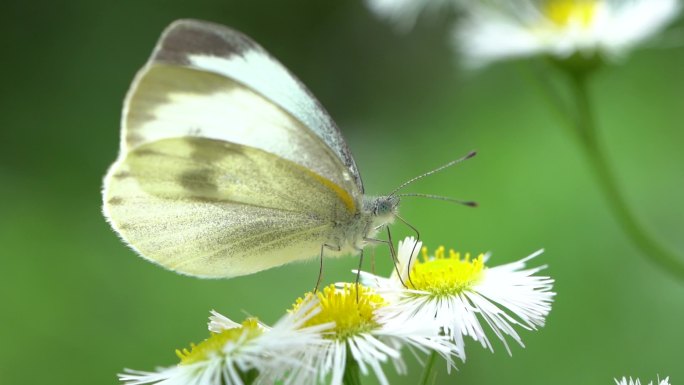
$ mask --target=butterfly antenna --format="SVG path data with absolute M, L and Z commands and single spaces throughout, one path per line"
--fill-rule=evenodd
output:
M 466 201 L 453 198 L 449 197 L 434 195 L 430 194 L 414 193 L 406 193 L 404 194 L 399 194 L 395 196 L 400 197 L 422 197 L 432 199 L 445 201 L 454 203 L 459 204 L 470 207 L 478 207 L 478 203 L 474 201 Z
M 405 182 L 398 187 L 389 194 L 389 196 L 393 196 L 398 191 L 402 189 L 408 185 L 420 179 L 438 172 L 455 165 L 473 157 L 477 154 L 476 151 L 472 151 L 465 156 L 458 159 L 453 160 L 443 165 L 425 173 L 417 176 Z

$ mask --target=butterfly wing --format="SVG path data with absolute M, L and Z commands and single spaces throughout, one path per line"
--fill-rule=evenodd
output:
M 357 210 L 353 197 L 338 185 L 300 165 L 257 148 L 208 138 L 185 137 L 158 140 L 136 146 L 114 164 L 105 179 L 104 206 L 105 214 L 112 225 L 129 244 L 144 257 L 165 267 L 186 274 L 204 277 L 229 277 L 248 274 L 296 260 L 318 255 L 321 246 L 332 234 L 335 223 L 349 221 Z
M 337 127 L 329 115 L 303 84 L 253 40 L 237 31 L 217 24 L 195 20 L 180 20 L 171 24 L 162 35 L 150 60 L 137 76 L 126 99 L 122 127 L 122 152 L 144 143 L 164 138 L 189 135 L 219 139 L 262 149 L 313 170 L 342 187 L 358 199 L 363 192 L 363 185 L 353 158 Z

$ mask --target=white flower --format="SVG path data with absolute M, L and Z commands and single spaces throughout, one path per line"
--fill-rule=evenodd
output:
M 270 329 L 251 318 L 240 324 L 234 322 L 216 312 L 212 312 L 209 325 L 212 335 L 202 342 L 190 348 L 176 351 L 181 361 L 178 365 L 151 372 L 139 371 L 127 369 L 124 373 L 119 375 L 119 379 L 127 385 L 152 384 L 177 385 L 243 385 L 247 378 L 251 379 L 258 375 L 257 381 L 269 382 L 272 377 L 282 377 L 289 370 L 305 371 L 300 362 L 293 359 L 301 349 L 319 345 L 324 342 L 320 333 L 332 325 L 317 325 L 309 327 L 302 327 L 307 320 L 317 314 L 314 302 L 310 305 L 301 309 L 301 313 L 287 314 Z
M 445 359 L 449 368 L 456 366 L 452 359 L 457 353 L 449 338 L 438 334 L 433 324 L 414 320 L 402 324 L 378 317 L 378 309 L 388 306 L 386 300 L 369 288 L 354 284 L 345 284 L 340 287 L 331 285 L 315 294 L 309 293 L 296 301 L 295 309 L 306 304 L 313 299 L 318 298 L 318 314 L 304 324 L 309 326 L 334 322 L 336 326 L 323 335 L 327 338 L 327 344 L 315 346 L 300 355 L 300 359 L 304 364 L 303 368 L 314 367 L 315 377 L 304 371 L 292 371 L 283 384 L 322 384 L 341 385 L 348 364 L 357 365 L 361 375 L 367 375 L 372 371 L 382 385 L 389 384 L 381 365 L 390 360 L 394 363 L 395 369 L 402 375 L 406 370 L 399 350 L 405 345 L 413 351 L 427 353 L 433 350 Z
M 437 13 L 446 10 L 458 8 L 463 0 L 366 0 L 367 7 L 380 18 L 386 19 L 395 23 L 400 30 L 410 30 L 415 24 L 419 16 L 424 13 Z
M 458 347 L 459 351 L 463 357 L 464 336 L 470 336 L 484 347 L 494 350 L 482 325 L 482 320 L 503 343 L 510 354 L 505 336 L 509 336 L 520 345 L 524 346 L 514 326 L 530 330 L 543 326 L 555 294 L 551 290 L 554 281 L 548 277 L 534 275 L 546 266 L 525 270 L 526 262 L 540 254 L 541 250 L 519 261 L 490 268 L 484 266 L 488 256 L 481 254 L 472 260 L 468 253 L 463 258 L 451 249 L 447 257 L 444 247 L 437 248 L 434 256 L 428 258 L 427 249 L 410 237 L 399 243 L 398 252 L 400 278 L 396 271 L 388 278 L 361 272 L 362 283 L 374 287 L 394 304 L 382 310 L 383 316 L 400 323 L 421 320 L 427 322 L 434 320 L 442 332 L 451 337 Z M 419 261 L 417 254 L 420 249 L 424 257 Z
M 640 381 L 639 379 L 633 380 L 630 376 L 629 381 L 627 378 L 623 377 L 621 380 L 615 379 L 616 385 L 641 385 Z M 669 377 L 666 377 L 666 378 L 662 380 L 658 380 L 658 381 L 656 385 L 670 385 L 669 382 Z M 649 385 L 653 385 L 653 382 L 649 382 Z
M 526 0 L 500 1 L 488 5 L 472 1 L 466 19 L 455 28 L 456 41 L 464 55 L 465 59 L 475 66 L 483 65 L 496 60 L 540 54 L 547 54 L 563 59 L 576 54 L 588 57 L 598 54 L 614 59 L 622 56 L 633 47 L 656 34 L 676 17 L 681 7 L 678 0 L 557 0 Z

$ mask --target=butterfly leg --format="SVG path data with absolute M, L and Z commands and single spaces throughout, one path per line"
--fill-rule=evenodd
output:
M 364 238 L 364 241 L 372 243 L 380 243 L 388 245 L 395 270 L 400 281 L 405 288 L 409 287 L 405 283 L 403 279 L 399 270 L 399 263 L 393 243 L 391 239 L 391 235 L 388 229 L 389 240 L 384 240 L 373 238 Z
M 411 275 L 410 266 L 412 266 L 412 258 L 418 243 L 420 240 L 420 232 L 412 225 L 398 215 L 395 215 L 398 219 L 406 225 L 415 232 L 416 236 L 416 240 L 413 246 L 409 259 L 407 266 L 407 272 L 408 280 L 411 284 L 411 285 L 415 287 L 411 279 Z M 388 229 L 388 235 L 389 233 L 389 227 Z
M 358 250 L 360 254 L 359 259 L 359 264 L 357 270 L 356 278 L 355 282 L 356 294 L 356 300 L 358 304 L 359 298 L 359 286 L 360 274 L 362 267 L 364 252 L 363 248 L 359 248 Z
M 319 272 L 316 284 L 313 293 L 317 293 L 320 284 L 322 279 L 323 271 L 323 252 L 324 248 L 327 248 L 331 250 L 339 252 L 342 248 L 339 246 L 335 246 L 328 244 L 323 244 L 321 245 L 320 254 L 320 259 Z

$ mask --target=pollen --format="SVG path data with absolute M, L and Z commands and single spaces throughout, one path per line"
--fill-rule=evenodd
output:
M 219 333 L 212 333 L 211 336 L 198 344 L 191 344 L 189 348 L 177 349 L 175 354 L 179 357 L 181 365 L 187 365 L 206 360 L 215 356 L 225 356 L 224 347 L 231 342 L 239 343 L 256 337 L 263 332 L 259 325 L 257 319 L 253 318 L 248 318 L 238 327 L 227 329 Z
M 447 257 L 444 245 L 436 249 L 433 257 L 429 257 L 427 247 L 422 248 L 422 258 L 417 260 L 413 266 L 410 276 L 410 281 L 405 283 L 414 289 L 428 292 L 435 297 L 440 297 L 457 295 L 468 290 L 481 279 L 484 269 L 484 254 L 480 254 L 473 259 L 469 253 L 463 254 L 450 249 Z
M 558 26 L 565 27 L 572 25 L 578 25 L 585 28 L 589 27 L 594 20 L 597 11 L 599 0 L 546 0 L 543 12 L 546 18 Z
M 296 310 L 315 295 L 319 301 L 320 312 L 311 318 L 304 326 L 313 326 L 331 322 L 335 322 L 334 332 L 325 337 L 332 339 L 344 340 L 351 336 L 372 330 L 378 326 L 373 313 L 378 309 L 386 305 L 385 300 L 371 289 L 358 284 L 346 284 L 341 288 L 337 288 L 333 284 L 314 294 L 309 292 L 302 298 L 297 299 L 292 311 Z

